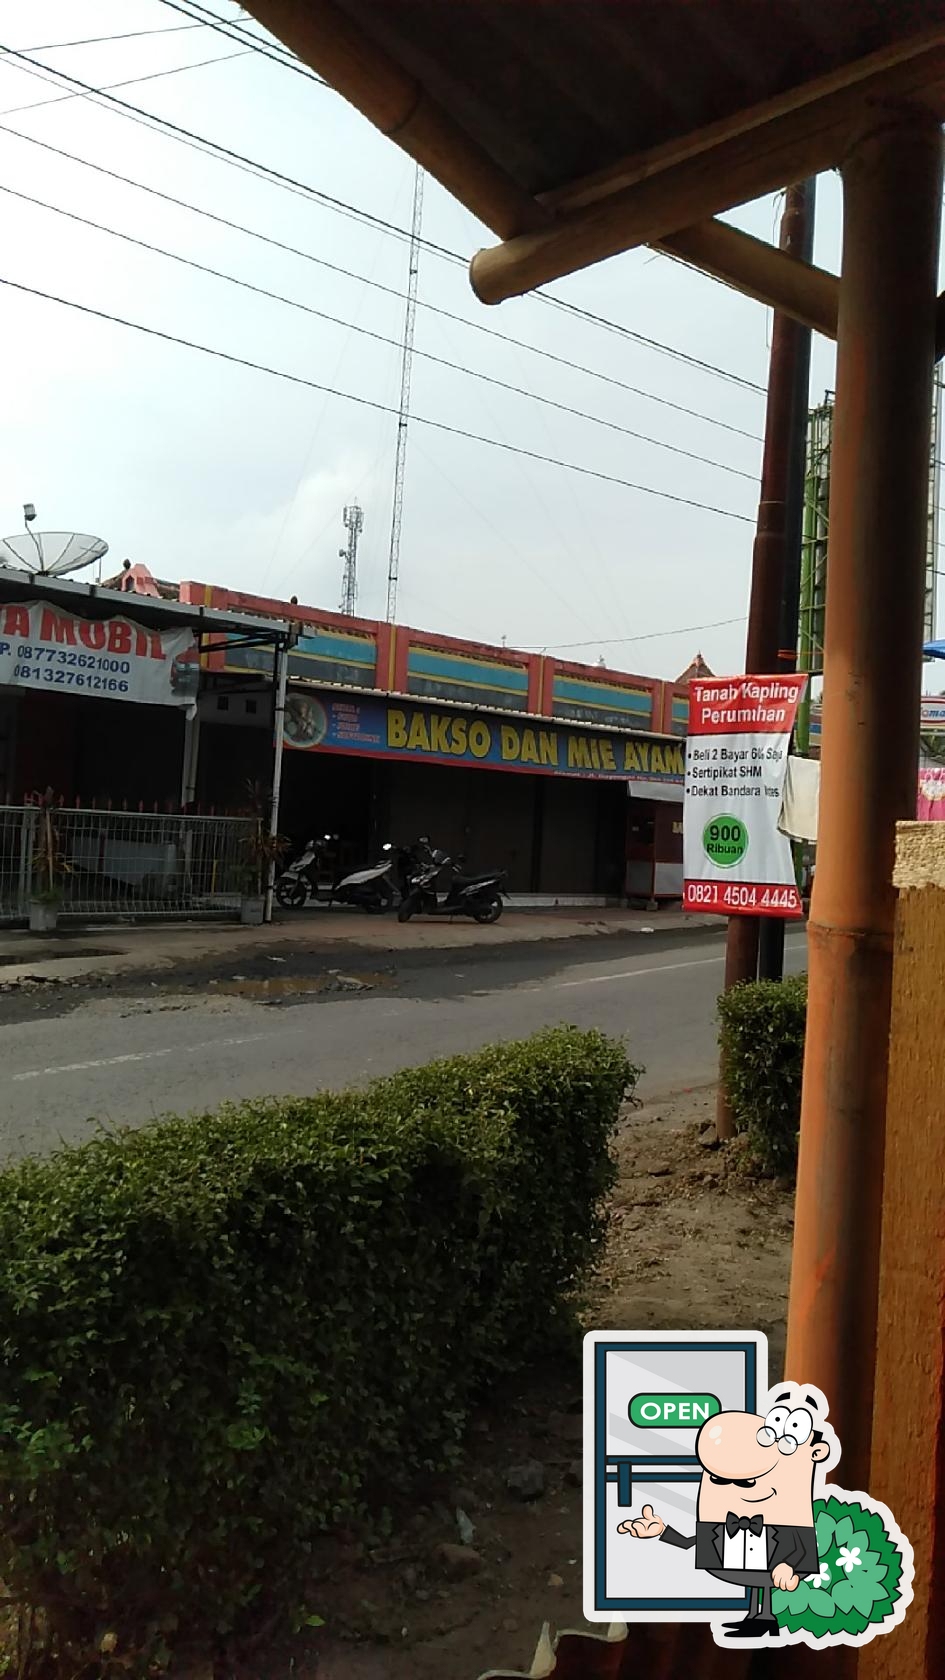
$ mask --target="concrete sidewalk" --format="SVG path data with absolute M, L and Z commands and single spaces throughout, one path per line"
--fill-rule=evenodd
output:
M 393 916 L 375 917 L 348 911 L 318 908 L 292 914 L 280 911 L 278 919 L 265 928 L 243 928 L 233 924 L 205 923 L 89 927 L 42 937 L 15 929 L 0 935 L 0 990 L 29 980 L 71 982 L 139 973 L 165 973 L 232 959 L 235 963 L 266 955 L 277 961 L 323 953 L 343 965 L 347 951 L 391 962 L 410 952 L 478 948 L 503 948 L 538 942 L 604 939 L 678 932 L 721 925 L 719 918 L 689 915 L 675 909 L 644 913 L 621 909 L 601 910 L 508 911 L 496 925 L 482 927 L 468 920 L 416 919 L 402 926 Z

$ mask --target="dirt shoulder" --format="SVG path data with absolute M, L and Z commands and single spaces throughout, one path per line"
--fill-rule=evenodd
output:
M 311 1596 L 329 1624 L 304 1656 L 268 1657 L 256 1672 L 275 1680 L 427 1680 L 474 1680 L 488 1668 L 529 1669 L 541 1624 L 581 1628 L 581 1379 L 577 1360 L 562 1359 L 495 1401 L 475 1420 L 465 1461 L 454 1477 L 426 1489 L 416 1510 L 395 1513 L 391 1535 L 371 1547 L 357 1540 L 323 1547 Z M 756 1328 L 768 1333 L 772 1377 L 782 1368 L 793 1200 L 788 1188 L 754 1181 L 739 1172 L 736 1148 L 707 1146 L 702 1129 L 714 1116 L 715 1092 L 708 1090 L 625 1113 L 618 1138 L 619 1181 L 614 1193 L 609 1244 L 588 1300 L 585 1321 L 589 1328 Z

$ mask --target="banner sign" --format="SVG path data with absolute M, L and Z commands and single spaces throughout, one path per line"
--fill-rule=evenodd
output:
M 804 675 L 748 676 L 691 682 L 684 807 L 684 909 L 701 912 L 791 918 L 803 914 L 790 843 L 779 827 L 789 745 L 798 705 L 808 678 Z
M 920 726 L 923 732 L 928 733 L 940 732 L 945 734 L 945 697 L 923 697 L 921 701 Z
M 285 746 L 298 750 L 361 753 L 371 757 L 454 764 L 522 772 L 636 782 L 673 790 L 677 799 L 682 800 L 685 758 L 684 742 L 577 730 L 571 727 L 514 720 L 371 697 L 340 697 L 294 692 L 288 696 L 285 726 Z
M 0 605 L 0 684 L 18 687 L 151 704 L 194 707 L 200 677 L 195 638 L 189 630 L 165 632 L 145 628 L 124 618 L 89 620 L 40 602 Z

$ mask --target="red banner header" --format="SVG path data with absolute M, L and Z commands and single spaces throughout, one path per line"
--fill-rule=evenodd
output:
M 808 680 L 805 674 L 787 674 L 783 676 L 742 676 L 733 678 L 691 681 L 690 688 L 689 735 L 791 734 L 798 706 Z

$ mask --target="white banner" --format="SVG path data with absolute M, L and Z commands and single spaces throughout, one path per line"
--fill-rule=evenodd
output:
M 149 629 L 124 618 L 93 620 L 82 618 L 41 601 L 0 605 L 0 684 L 58 693 L 191 708 L 195 705 L 199 679 L 196 641 L 190 630 L 165 632 Z
M 691 681 L 684 806 L 684 909 L 729 915 L 797 917 L 803 913 L 790 843 L 779 827 L 790 738 L 798 705 L 807 680 L 803 675 L 749 676 Z

